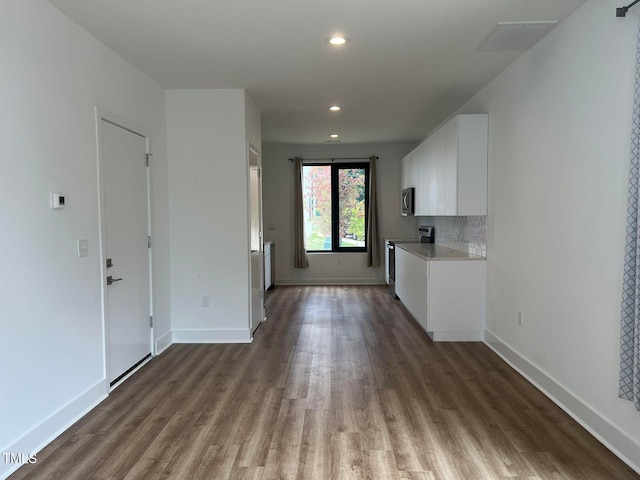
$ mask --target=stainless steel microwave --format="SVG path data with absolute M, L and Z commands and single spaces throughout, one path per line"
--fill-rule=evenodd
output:
M 412 186 L 411 188 L 407 188 L 402 190 L 401 203 L 401 215 L 403 216 L 414 215 L 414 204 L 415 190 Z

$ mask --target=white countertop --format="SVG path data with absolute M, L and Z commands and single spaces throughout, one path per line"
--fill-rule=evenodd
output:
M 487 258 L 480 256 L 471 254 L 449 248 L 439 244 L 421 243 L 415 242 L 417 243 L 399 243 L 395 246 L 426 260 L 484 260 Z
M 417 243 L 417 239 L 415 237 L 411 239 L 392 239 L 394 238 L 388 239 L 390 238 L 385 239 L 385 243 L 387 242 L 406 243 Z

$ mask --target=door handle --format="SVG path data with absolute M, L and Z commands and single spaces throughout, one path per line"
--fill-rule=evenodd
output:
M 114 279 L 112 276 L 108 276 L 107 279 L 107 285 L 110 285 L 116 282 L 123 280 L 123 278 L 118 278 Z

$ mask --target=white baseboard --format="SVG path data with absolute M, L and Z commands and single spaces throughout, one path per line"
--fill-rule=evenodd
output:
M 385 285 L 384 279 L 372 278 L 285 278 L 276 280 L 276 285 L 283 286 L 330 286 L 353 285 Z
M 155 343 L 155 355 L 159 355 L 169 347 L 172 345 L 173 341 L 172 335 L 172 331 L 170 330 L 164 334 L 159 337 L 158 338 Z
M 252 343 L 252 336 L 249 329 L 177 329 L 173 329 L 173 343 Z
M 521 355 L 489 330 L 485 330 L 484 343 L 576 421 L 631 468 L 640 474 L 640 444 L 603 416 L 572 392 L 537 366 Z
M 435 342 L 482 342 L 484 337 L 483 331 L 477 332 L 457 332 L 439 331 L 437 332 L 427 332 L 430 338 Z
M 37 453 L 52 441 L 105 399 L 109 388 L 106 378 L 96 383 L 70 401 L 16 440 L 3 448 L 2 452 L 27 455 Z M 0 479 L 5 479 L 23 465 L 4 463 L 0 457 Z

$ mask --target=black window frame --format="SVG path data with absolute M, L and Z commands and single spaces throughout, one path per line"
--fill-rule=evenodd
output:
M 306 250 L 310 253 L 359 253 L 366 252 L 369 240 L 367 233 L 368 227 L 369 195 L 369 184 L 370 162 L 336 163 L 330 163 L 304 162 L 303 167 L 312 166 L 331 166 L 331 234 L 332 246 L 331 250 Z M 364 227 L 365 231 L 365 245 L 361 247 L 350 247 L 340 246 L 339 225 L 339 193 L 338 189 L 339 171 L 349 169 L 363 169 L 365 174 L 364 182 L 365 184 L 365 210 L 364 217 L 365 223 Z

